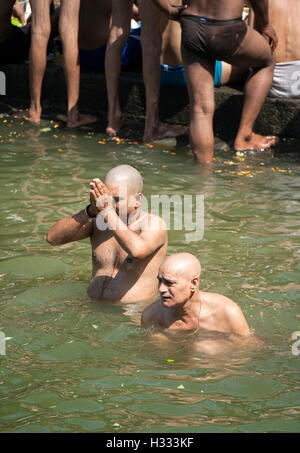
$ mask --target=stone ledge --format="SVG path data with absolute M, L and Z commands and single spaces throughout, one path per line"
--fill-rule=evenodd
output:
M 300 138 L 300 100 L 288 99 L 267 98 L 262 110 L 256 122 L 255 129 L 258 133 L 269 135 L 276 135 L 288 138 Z M 239 87 L 223 87 L 215 89 L 215 101 L 216 107 L 214 119 L 214 125 L 215 135 L 226 141 L 233 139 L 238 126 L 243 98 L 243 93 Z M 105 115 L 107 110 L 107 105 L 105 77 L 103 72 L 81 72 L 80 105 L 85 112 L 97 114 L 101 113 Z M 120 83 L 120 93 L 121 105 L 125 113 L 132 118 L 143 120 L 145 115 L 145 103 L 144 86 L 141 73 L 122 72 Z M 189 125 L 189 110 L 187 90 L 183 88 L 161 86 L 160 115 L 162 120 L 174 124 Z M 0 100 L 17 108 L 28 106 L 29 100 L 28 77 L 28 67 L 25 63 L 21 65 L 14 65 L 0 66 L 0 70 L 6 74 L 6 96 L 0 96 Z M 64 112 L 66 103 L 66 94 L 63 70 L 61 66 L 52 63 L 48 63 L 43 85 L 42 99 L 44 111 L 59 113 Z

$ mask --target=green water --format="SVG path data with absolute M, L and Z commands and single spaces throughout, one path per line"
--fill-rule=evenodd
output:
M 299 191 L 300 185 L 299 154 L 277 157 L 269 153 L 237 158 L 232 152 L 218 151 L 211 176 L 198 170 L 187 148 L 149 147 L 128 141 L 106 143 L 101 133 L 69 132 L 49 122 L 41 130 L 3 117 L 0 121 L 1 202 L 0 271 L 0 329 L 10 339 L 6 341 L 6 355 L 0 355 L 0 432 L 294 432 L 300 429 L 300 356 L 292 355 L 292 333 L 300 330 L 299 301 Z M 203 268 L 201 286 L 203 290 L 222 293 L 232 298 L 241 306 L 252 330 L 265 338 L 263 344 L 252 350 L 234 351 L 214 357 L 192 352 L 191 341 L 183 336 L 163 346 L 139 326 L 140 306 L 122 307 L 91 303 L 85 295 L 91 272 L 91 254 L 89 240 L 53 249 L 44 239 L 50 225 L 64 216 L 77 212 L 87 204 L 89 181 L 94 177 L 103 177 L 107 170 L 121 163 L 133 164 L 141 171 L 145 182 L 145 194 L 205 194 L 205 232 L 202 241 L 185 243 L 185 232 L 169 230 L 169 252 L 190 251 L 200 259 Z

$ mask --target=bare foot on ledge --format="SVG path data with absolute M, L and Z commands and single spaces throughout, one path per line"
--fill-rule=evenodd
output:
M 278 142 L 278 137 L 274 136 L 263 136 L 258 134 L 252 133 L 252 134 L 244 137 L 242 136 L 236 137 L 234 144 L 234 148 L 236 151 L 257 150 L 267 150 Z

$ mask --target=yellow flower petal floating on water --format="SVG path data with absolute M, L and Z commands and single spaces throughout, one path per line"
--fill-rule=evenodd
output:
M 229 161 L 224 161 L 224 164 L 231 165 L 237 165 L 238 163 L 237 162 Z

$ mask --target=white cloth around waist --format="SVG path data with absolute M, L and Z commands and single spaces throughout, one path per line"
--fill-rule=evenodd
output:
M 290 62 L 278 63 L 275 66 L 273 80 L 271 88 L 269 92 L 268 96 L 274 97 L 285 98 L 300 98 L 300 60 Z

